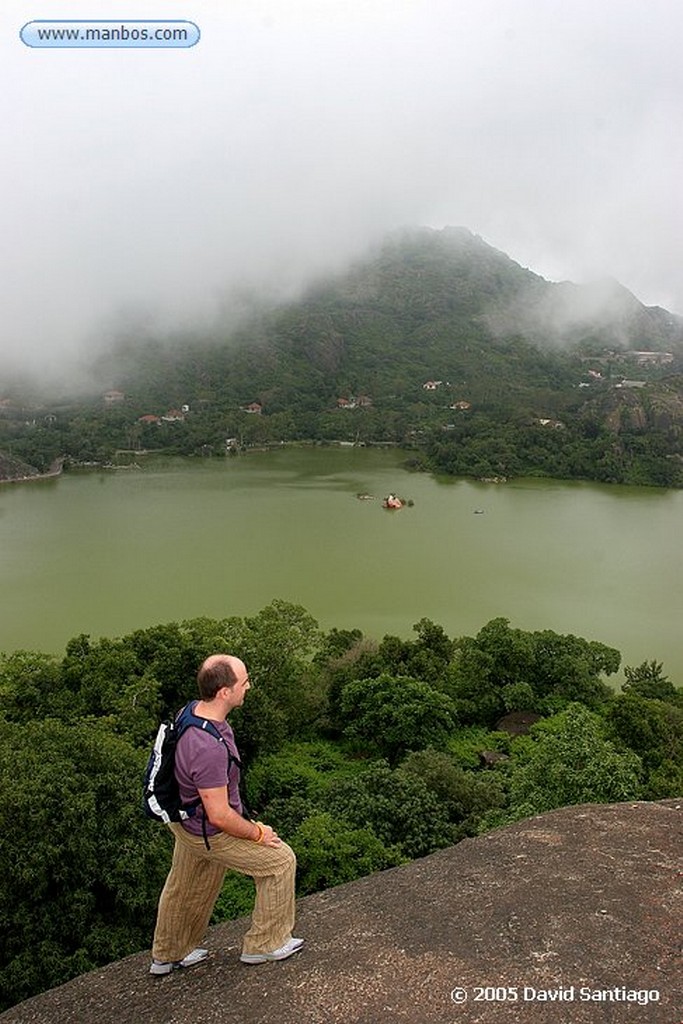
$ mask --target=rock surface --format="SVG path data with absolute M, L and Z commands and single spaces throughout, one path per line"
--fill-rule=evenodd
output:
M 307 939 L 303 951 L 286 962 L 247 967 L 237 961 L 244 920 L 214 927 L 208 935 L 209 960 L 194 968 L 157 979 L 148 974 L 149 954 L 139 954 L 76 979 L 0 1014 L 0 1024 L 209 1024 L 232 1021 L 242 1024 L 454 1024 L 538 1024 L 552 1021 L 561 1024 L 680 1024 L 683 1018 L 683 893 L 683 800 L 568 807 L 503 828 L 415 862 L 300 900 L 297 932 Z

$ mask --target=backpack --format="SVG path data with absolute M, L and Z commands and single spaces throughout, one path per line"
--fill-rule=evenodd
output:
M 200 796 L 187 804 L 181 801 L 178 783 L 175 774 L 175 754 L 177 743 L 188 727 L 203 729 L 225 746 L 228 754 L 228 772 L 232 762 L 241 768 L 241 762 L 232 755 L 225 740 L 214 723 L 193 713 L 193 704 L 188 704 L 173 718 L 160 724 L 144 775 L 143 798 L 143 809 L 146 816 L 154 820 L 166 823 L 185 820 L 196 815 L 201 804 Z M 206 817 L 203 821 L 203 833 L 205 844 L 209 848 L 206 830 Z M 246 808 L 243 804 L 245 818 L 247 815 Z

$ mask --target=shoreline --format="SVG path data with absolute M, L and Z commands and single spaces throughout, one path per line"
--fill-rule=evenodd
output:
M 0 485 L 7 484 L 14 484 L 51 479 L 58 477 L 62 474 L 65 460 L 65 456 L 55 459 L 49 468 L 45 473 L 39 473 L 27 476 L 7 477 L 0 480 Z

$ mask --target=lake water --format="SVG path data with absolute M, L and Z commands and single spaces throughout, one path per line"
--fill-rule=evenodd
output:
M 532 480 L 496 485 L 410 474 L 400 468 L 400 452 L 363 449 L 286 449 L 219 460 L 148 459 L 140 469 L 66 474 L 59 479 L 0 487 L 0 651 L 28 648 L 60 653 L 73 635 L 117 636 L 144 626 L 205 615 L 212 617 L 252 614 L 277 597 L 301 604 L 325 627 L 358 627 L 374 638 L 389 633 L 412 637 L 412 625 L 424 616 L 442 625 L 451 637 L 474 634 L 494 616 L 505 616 L 514 627 L 572 633 L 618 647 L 626 665 L 657 658 L 675 683 L 683 683 L 680 613 L 683 603 L 682 492 Z M 391 491 L 415 501 L 413 506 L 393 513 L 382 509 L 380 499 Z M 373 500 L 358 500 L 357 493 L 373 494 Z

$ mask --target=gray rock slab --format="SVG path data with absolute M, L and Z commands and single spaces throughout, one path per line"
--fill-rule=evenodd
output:
M 683 1009 L 683 800 L 566 807 L 492 832 L 406 865 L 300 900 L 296 933 L 306 938 L 304 950 L 285 962 L 248 967 L 238 962 L 244 920 L 211 928 L 207 942 L 211 955 L 202 965 L 158 979 L 148 975 L 149 953 L 139 954 L 75 979 L 0 1014 L 0 1024 L 262 1024 L 529 1024 L 564 1024 L 681 1024 Z

